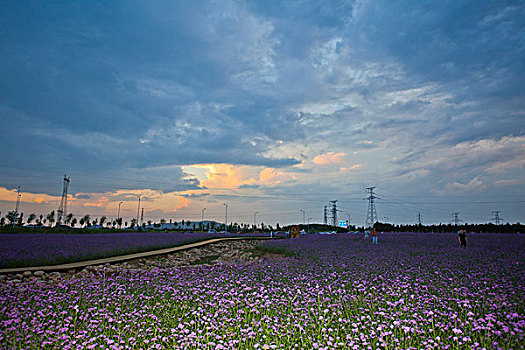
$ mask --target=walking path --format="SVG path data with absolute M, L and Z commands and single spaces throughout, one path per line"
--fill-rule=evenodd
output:
M 214 243 L 231 240 L 263 240 L 272 239 L 269 237 L 227 237 L 223 238 L 215 238 L 207 240 L 175 247 L 125 255 L 104 258 L 92 260 L 69 263 L 57 265 L 12 268 L 0 269 L 0 274 L 13 274 L 22 273 L 26 271 L 42 271 L 46 272 L 79 269 L 94 265 L 100 265 L 108 263 L 114 263 L 150 257 L 152 256 L 168 254 L 179 251 L 186 250 Z

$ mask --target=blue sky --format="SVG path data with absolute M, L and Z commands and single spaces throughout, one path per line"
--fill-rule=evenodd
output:
M 377 186 L 379 220 L 412 224 L 420 212 L 425 223 L 450 222 L 454 211 L 466 222 L 487 222 L 496 209 L 507 222 L 523 221 L 525 197 L 525 3 L 521 1 L 298 1 L 133 1 L 117 2 L 9 1 L 0 3 L 0 150 L 0 209 L 3 215 L 14 208 L 16 186 L 22 186 L 22 212 L 44 213 L 58 208 L 63 174 L 71 176 L 71 207 L 72 213 L 115 216 L 118 203 L 123 200 L 123 215 L 136 216 L 136 195 L 143 195 L 146 218 L 200 219 L 204 207 L 207 219 L 223 220 L 226 202 L 232 221 L 252 223 L 255 210 L 260 222 L 285 224 L 302 221 L 301 208 L 312 222 L 322 222 L 323 206 L 337 198 L 341 215 L 362 226 L 366 217 L 365 187 Z

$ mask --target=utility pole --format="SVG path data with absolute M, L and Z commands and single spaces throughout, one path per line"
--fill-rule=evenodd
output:
M 140 225 L 141 227 L 143 222 L 144 222 L 143 218 L 144 220 L 144 209 L 143 207 L 141 211 Z
M 331 211 L 332 223 L 333 226 L 338 226 L 337 213 L 338 212 L 337 205 L 337 200 L 334 200 L 329 202 L 332 207 Z
M 453 217 L 454 217 L 453 222 L 454 220 L 454 225 L 456 225 L 457 226 L 462 220 L 459 219 L 459 215 L 460 213 L 458 212 L 454 212 L 456 213 L 452 213 Z
M 18 219 L 19 208 L 21 195 L 20 186 L 18 186 L 17 195 L 17 199 L 16 203 L 14 219 L 13 223 L 13 227 L 15 227 L 16 224 Z
M 120 201 L 118 207 L 117 222 L 118 226 L 119 224 L 119 229 L 121 228 L 120 221 L 120 210 L 121 204 L 124 202 Z
M 496 225 L 500 225 L 501 221 L 502 220 L 504 219 L 499 216 L 500 211 L 492 211 L 492 213 L 494 216 L 494 218 L 492 219 L 495 223 Z
M 327 207 L 325 204 L 324 209 L 324 223 L 326 226 L 328 222 L 327 219 Z
M 62 223 L 62 219 L 66 217 L 67 213 L 67 199 L 68 189 L 70 182 L 70 178 L 65 175 L 64 174 L 63 185 L 63 190 L 60 205 L 57 211 L 57 226 L 60 226 Z
M 366 188 L 368 195 L 367 199 L 368 201 L 368 209 L 366 222 L 366 226 L 370 227 L 374 225 L 378 220 L 377 212 L 376 211 L 374 199 L 380 199 L 374 195 L 374 192 L 375 186 Z
M 300 211 L 302 212 L 303 216 L 303 218 L 302 223 L 305 224 L 305 211 L 301 209 Z
M 139 227 L 139 219 L 140 207 L 141 195 L 137 195 L 138 199 L 137 217 L 136 219 L 137 231 Z
M 201 214 L 201 224 L 203 227 L 204 223 L 204 213 L 207 208 L 203 208 Z
M 222 204 L 225 206 L 225 233 L 227 233 L 227 221 L 228 205 L 225 203 Z

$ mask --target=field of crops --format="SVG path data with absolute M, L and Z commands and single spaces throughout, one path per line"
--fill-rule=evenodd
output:
M 0 348 L 51 349 L 395 349 L 523 349 L 525 321 L 525 237 L 517 235 L 469 235 L 469 248 L 459 249 L 455 235 L 379 234 L 379 245 L 373 245 L 361 235 L 311 236 L 263 243 L 292 250 L 297 254 L 289 258 L 273 257 L 256 264 L 242 265 L 195 266 L 149 271 L 126 270 L 109 275 L 100 273 L 77 279 L 66 279 L 57 284 L 30 281 L 22 283 L 4 283 L 0 299 Z
M 130 233 L 64 234 L 0 234 L 0 268 L 51 265 L 115 256 L 176 246 L 184 244 L 217 237 L 240 236 L 236 235 L 213 234 L 203 233 L 128 232 Z

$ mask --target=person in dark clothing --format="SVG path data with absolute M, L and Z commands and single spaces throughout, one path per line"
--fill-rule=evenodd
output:
M 460 246 L 460 247 L 465 248 L 467 247 L 467 241 L 466 232 L 465 230 L 462 230 L 458 231 L 458 239 Z

